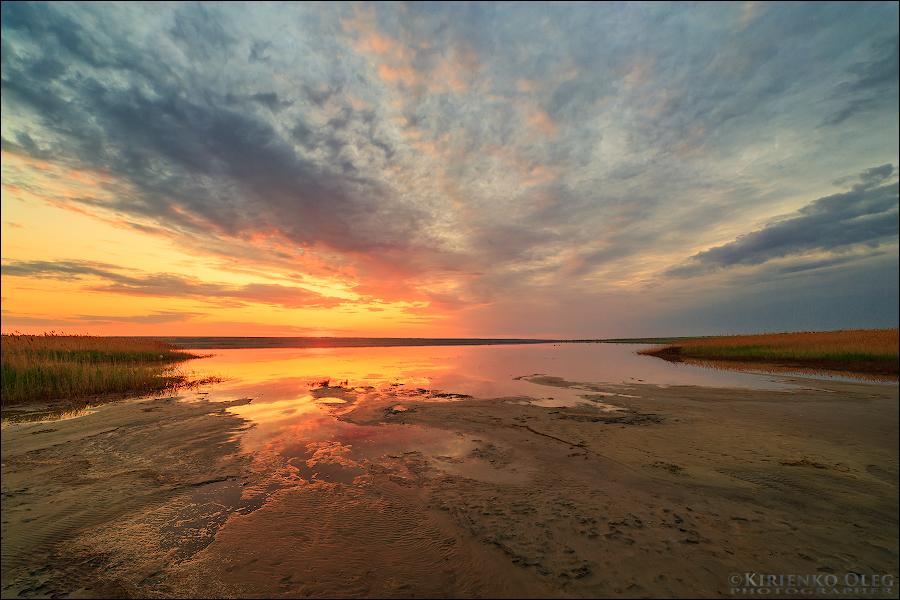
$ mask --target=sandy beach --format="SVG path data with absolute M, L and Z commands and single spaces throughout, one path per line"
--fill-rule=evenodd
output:
M 571 408 L 547 408 L 512 398 L 438 400 L 419 391 L 382 391 L 328 387 L 315 390 L 323 416 L 358 436 L 356 445 L 308 440 L 298 433 L 295 446 L 247 449 L 242 441 L 257 427 L 241 414 L 254 398 L 216 404 L 199 395 L 111 403 L 86 416 L 57 422 L 7 425 L 2 433 L 2 597 L 601 597 L 733 597 L 747 595 L 747 573 L 824 578 L 830 574 L 841 597 L 898 597 L 898 386 L 808 379 L 787 390 L 718 389 L 690 386 L 596 385 L 543 376 L 532 381 L 548 388 L 580 387 L 591 402 Z M 848 576 L 866 576 L 869 588 L 843 590 Z M 878 593 L 870 592 L 872 576 L 879 576 Z M 767 594 L 791 595 L 786 587 Z

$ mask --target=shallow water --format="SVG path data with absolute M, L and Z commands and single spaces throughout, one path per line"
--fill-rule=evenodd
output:
M 513 346 L 265 349 L 241 349 L 215 350 L 212 357 L 191 361 L 190 367 L 202 373 L 216 374 L 229 380 L 210 389 L 210 400 L 265 395 L 270 399 L 294 398 L 314 385 L 327 380 L 333 385 L 344 382 L 350 388 L 372 386 L 378 389 L 400 388 L 408 390 L 422 389 L 485 398 L 524 396 L 537 400 L 556 400 L 562 407 L 582 400 L 577 392 L 537 385 L 519 378 L 542 374 L 582 383 L 684 385 L 762 389 L 783 389 L 791 385 L 767 375 L 717 371 L 695 366 L 670 363 L 651 357 L 637 355 L 636 351 L 649 346 L 641 344 L 546 344 Z
M 186 394 L 186 398 L 227 401 L 248 397 L 254 399 L 255 407 L 288 400 L 290 404 L 256 408 L 244 415 L 259 424 L 295 420 L 312 408 L 312 404 L 346 404 L 346 399 L 311 396 L 311 391 L 325 383 L 370 394 L 406 397 L 420 401 L 450 401 L 471 396 L 477 398 L 502 398 L 548 407 L 574 406 L 586 402 L 585 394 L 591 394 L 593 405 L 614 410 L 616 397 L 629 397 L 628 384 L 685 385 L 763 389 L 784 389 L 796 386 L 774 375 L 725 371 L 669 362 L 635 353 L 649 344 L 552 343 L 548 344 L 473 346 L 314 348 L 252 348 L 212 350 L 213 355 L 185 363 L 183 368 L 200 377 L 212 375 L 226 380 Z M 22 422 L 43 423 L 91 415 L 96 409 L 88 404 L 77 408 L 18 411 L 14 408 L 4 414 L 3 427 Z M 538 384 L 531 381 L 537 374 L 553 377 L 569 382 L 611 384 L 620 388 L 610 392 Z M 611 401 L 603 406 L 599 401 L 601 394 Z
M 526 482 L 529 474 L 515 470 L 498 471 L 477 456 L 479 441 L 441 430 L 390 424 L 390 414 L 379 426 L 361 426 L 340 421 L 338 416 L 367 401 L 397 398 L 393 411 L 404 412 L 403 401 L 449 402 L 474 398 L 498 398 L 545 407 L 569 407 L 584 403 L 611 413 L 622 409 L 619 403 L 633 397 L 628 385 L 643 384 L 784 389 L 794 386 L 770 376 L 710 370 L 690 365 L 679 365 L 636 354 L 645 344 L 549 344 L 516 346 L 232 349 L 214 351 L 216 355 L 190 363 L 201 374 L 215 374 L 227 380 L 186 396 L 185 401 L 227 401 L 252 397 L 252 403 L 228 409 L 255 425 L 241 436 L 244 449 L 273 454 L 289 466 L 290 478 L 353 485 L 357 478 L 366 474 L 367 464 L 393 465 L 404 463 L 404 453 L 418 452 L 432 470 L 484 481 Z M 595 389 L 604 385 L 608 391 Z

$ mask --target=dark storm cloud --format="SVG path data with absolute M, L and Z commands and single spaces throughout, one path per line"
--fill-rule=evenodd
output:
M 197 279 L 169 273 L 141 274 L 137 276 L 120 273 L 120 268 L 109 264 L 83 261 L 13 261 L 2 266 L 2 275 L 9 276 L 76 281 L 97 277 L 110 283 L 99 285 L 89 285 L 83 288 L 92 291 L 137 296 L 147 296 L 171 298 L 192 298 L 218 303 L 241 305 L 249 302 L 292 307 L 333 307 L 344 303 L 340 298 L 329 297 L 301 287 L 256 283 L 241 285 L 203 282 Z
M 859 182 L 850 191 L 820 198 L 799 210 L 797 216 L 776 222 L 763 229 L 740 236 L 733 242 L 701 252 L 692 257 L 689 264 L 671 269 L 666 274 L 676 277 L 690 277 L 716 269 L 744 265 L 758 265 L 773 259 L 815 251 L 839 251 L 858 244 L 865 244 L 872 247 L 897 239 L 900 228 L 898 224 L 898 182 L 880 185 L 893 174 L 893 165 L 884 165 L 860 173 Z M 813 264 L 808 268 L 817 268 L 823 265 Z
M 80 84 L 79 95 L 97 117 L 89 121 L 78 107 L 49 100 L 53 90 L 39 85 L 27 90 L 17 82 L 4 82 L 4 90 L 31 104 L 45 116 L 47 125 L 66 135 L 66 144 L 71 154 L 93 165 L 109 168 L 133 182 L 143 193 L 137 198 L 121 201 L 115 208 L 130 213 L 170 220 L 187 227 L 189 222 L 174 214 L 171 203 L 189 214 L 199 216 L 213 227 L 229 235 L 277 224 L 288 239 L 300 245 L 311 245 L 320 240 L 337 250 L 350 251 L 400 243 L 414 223 L 414 214 L 394 214 L 392 219 L 385 219 L 384 210 L 377 202 L 381 192 L 373 182 L 362 179 L 345 181 L 340 173 L 299 156 L 264 122 L 237 111 L 183 100 L 175 90 L 157 89 L 159 95 L 150 99 L 137 89 L 111 90 L 90 82 Z M 319 142 L 336 153 L 343 143 L 332 136 Z M 351 200 L 350 184 L 367 189 L 367 196 Z M 377 230 L 360 226 L 377 218 L 384 221 Z M 165 172 L 158 172 L 159 160 L 164 160 Z M 56 124 L 66 123 L 64 132 Z M 90 121 L 100 124 L 99 132 Z
M 118 201 L 116 210 L 166 221 L 184 228 L 205 227 L 230 236 L 275 227 L 291 242 L 304 247 L 320 243 L 342 252 L 405 246 L 414 233 L 418 217 L 414 208 L 385 202 L 384 192 L 376 181 L 358 175 L 351 157 L 340 155 L 347 142 L 340 136 L 353 118 L 350 108 L 323 127 L 311 127 L 295 116 L 294 130 L 316 132 L 306 150 L 328 149 L 332 162 L 319 162 L 303 155 L 262 116 L 238 107 L 230 108 L 223 92 L 159 65 L 167 63 L 150 48 L 136 48 L 118 38 L 106 43 L 51 5 L 4 6 L 4 28 L 26 29 L 40 51 L 20 54 L 12 43 L 4 54 L 2 86 L 4 97 L 38 115 L 40 125 L 56 139 L 49 151 L 73 165 L 109 170 L 133 183 L 139 195 Z M 177 9 L 168 35 L 192 62 L 205 63 L 230 58 L 237 52 L 235 39 L 224 31 L 212 9 L 183 5 Z M 282 98 L 274 91 L 248 95 L 252 102 L 275 113 L 295 100 Z M 34 156 L 41 152 L 25 131 L 15 137 L 20 150 Z M 329 95 L 307 88 L 310 102 L 322 103 Z M 125 78 L 125 85 L 109 85 L 110 76 Z

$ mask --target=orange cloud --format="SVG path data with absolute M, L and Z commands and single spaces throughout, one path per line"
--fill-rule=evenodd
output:
M 424 91 L 433 94 L 451 91 L 464 94 L 471 87 L 466 74 L 480 73 L 483 69 L 473 48 L 465 44 L 458 44 L 450 50 L 449 55 L 443 56 L 432 67 L 424 63 L 419 69 L 413 62 L 420 50 L 429 49 L 430 45 L 420 44 L 416 47 L 404 44 L 401 40 L 386 35 L 376 27 L 374 11 L 359 8 L 354 10 L 354 18 L 341 20 L 345 31 L 352 34 L 350 45 L 359 52 L 370 57 L 381 79 L 387 83 L 401 84 L 420 96 Z
M 558 132 L 558 127 L 542 109 L 536 108 L 525 119 L 526 124 L 532 127 L 538 131 L 546 135 L 554 135 Z
M 48 169 L 54 166 L 49 163 L 35 159 L 25 155 L 14 153 L 8 150 L 0 150 L 0 155 L 5 162 L 12 163 L 19 163 L 42 169 Z
M 652 73 L 653 66 L 649 60 L 650 59 L 642 58 L 635 63 L 625 78 L 624 83 L 627 88 L 631 89 L 648 81 Z

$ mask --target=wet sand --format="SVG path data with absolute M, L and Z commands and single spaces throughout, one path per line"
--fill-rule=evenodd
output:
M 728 579 L 734 573 L 817 575 L 893 575 L 893 588 L 879 597 L 898 597 L 898 387 L 894 385 L 807 380 L 806 389 L 759 390 L 643 385 L 580 385 L 589 402 L 573 408 L 546 408 L 516 398 L 436 400 L 416 391 L 388 393 L 330 387 L 317 390 L 323 414 L 335 416 L 346 435 L 358 435 L 354 443 L 309 440 L 298 434 L 296 446 L 248 449 L 243 442 L 256 426 L 238 414 L 251 400 L 216 403 L 197 398 L 115 402 L 88 416 L 59 422 L 11 425 L 2 433 L 2 597 L 649 597 L 725 597 L 742 595 Z M 532 381 L 550 387 L 571 387 L 575 383 L 547 376 Z

